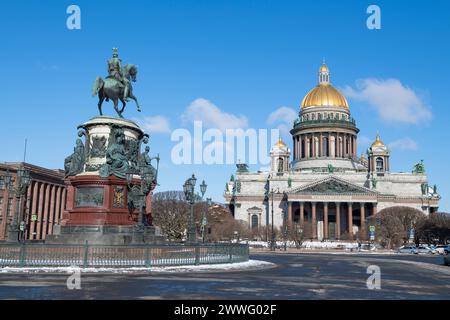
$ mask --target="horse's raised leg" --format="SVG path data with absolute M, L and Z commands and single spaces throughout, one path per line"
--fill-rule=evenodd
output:
M 135 101 L 137 107 L 137 111 L 140 112 L 141 112 L 141 109 L 137 99 L 130 91 L 129 97 Z
M 102 112 L 102 104 L 105 98 L 101 93 L 100 91 L 98 95 L 99 99 L 98 106 L 100 116 L 101 115 L 103 115 Z

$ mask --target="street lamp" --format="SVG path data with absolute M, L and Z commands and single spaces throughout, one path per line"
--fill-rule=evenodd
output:
M 272 204 L 271 213 L 271 251 L 275 251 L 275 240 L 274 223 L 274 194 L 280 194 L 279 188 L 278 187 L 276 193 L 273 188 L 272 188 L 270 192 L 271 196 L 271 206 Z
M 201 227 L 202 237 L 202 241 L 204 244 L 205 240 L 205 233 L 206 227 L 208 223 L 207 214 L 208 210 L 212 203 L 212 199 L 211 198 L 207 198 L 206 201 L 207 201 L 207 205 L 206 210 L 204 210 L 203 214 Z M 206 189 L 205 190 L 206 192 Z
M 188 243 L 196 243 L 197 239 L 196 238 L 196 230 L 194 214 L 195 194 L 195 187 L 197 179 L 193 173 L 190 178 L 186 180 L 183 186 L 183 190 L 187 201 L 190 205 L 190 210 L 188 230 Z M 204 180 L 200 186 L 201 196 L 201 200 L 206 192 L 207 186 Z
M 4 179 L 6 188 L 14 192 L 16 197 L 16 214 L 15 218 L 9 228 L 9 232 L 8 241 L 14 242 L 17 241 L 24 241 L 24 233 L 26 225 L 23 215 L 22 199 L 26 192 L 31 180 L 29 170 L 22 167 L 19 167 L 17 171 L 18 183 L 16 188 L 13 186 L 12 177 L 8 169 L 5 174 Z

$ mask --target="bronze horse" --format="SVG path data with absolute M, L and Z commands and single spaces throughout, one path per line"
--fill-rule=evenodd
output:
M 133 95 L 131 82 L 136 82 L 137 68 L 134 64 L 125 64 L 122 69 L 122 74 L 124 78 L 128 79 L 129 87 L 127 97 L 124 98 L 124 94 L 125 86 L 117 79 L 112 77 L 108 77 L 104 80 L 100 77 L 96 78 L 92 91 L 92 95 L 94 96 L 98 94 L 99 99 L 98 106 L 99 111 L 100 115 L 103 115 L 102 110 L 102 102 L 106 99 L 107 103 L 110 99 L 113 101 L 115 110 L 119 116 L 119 117 L 123 118 L 122 114 L 125 108 L 127 98 L 132 98 L 135 102 L 137 107 L 137 111 L 141 111 L 139 104 L 135 96 Z M 120 110 L 118 107 L 118 103 L 119 99 L 122 103 L 122 107 Z

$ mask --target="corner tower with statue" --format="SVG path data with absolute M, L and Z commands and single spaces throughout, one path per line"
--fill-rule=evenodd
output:
M 242 163 L 227 185 L 224 196 L 235 218 L 245 222 L 249 228 L 259 228 L 273 225 L 282 231 L 297 225 L 301 231 L 307 227 L 312 239 L 324 240 L 354 239 L 367 233 L 365 227 L 369 218 L 386 208 L 395 207 L 406 207 L 428 214 L 437 211 L 440 197 L 435 186 L 430 186 L 423 161 L 413 164 L 411 172 L 392 172 L 390 165 L 390 152 L 378 133 L 369 149 L 358 157 L 357 139 L 359 130 L 350 110 L 347 100 L 331 83 L 329 67 L 324 62 L 318 72 L 318 84 L 302 99 L 298 117 L 294 122 L 290 132 L 292 136 L 292 150 L 280 139 L 270 150 L 272 164 L 268 172 L 241 170 Z

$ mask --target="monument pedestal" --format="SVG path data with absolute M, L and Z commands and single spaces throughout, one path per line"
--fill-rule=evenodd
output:
M 65 225 L 67 226 L 56 225 L 52 235 L 47 236 L 46 243 L 55 244 L 85 244 L 87 242 L 94 245 L 120 245 L 143 244 L 156 244 L 165 242 L 165 237 L 161 235 L 159 227 L 149 226 L 140 229 L 136 226 L 104 225 Z
M 128 192 L 127 181 L 113 176 L 104 178 L 97 175 L 80 175 L 66 179 L 67 191 L 67 197 L 66 206 L 61 223 L 63 225 L 134 225 L 137 220 L 136 210 L 130 209 L 127 202 L 128 198 Z M 140 183 L 136 180 L 135 183 Z
M 79 127 L 79 136 L 85 136 L 85 145 L 78 139 L 74 153 L 66 159 L 65 167 L 67 176 L 66 180 L 67 192 L 66 204 L 60 224 L 54 227 L 53 234 L 47 237 L 46 243 L 84 244 L 87 240 L 90 244 L 112 245 L 117 244 L 133 244 L 165 241 L 158 228 L 152 226 L 138 227 L 137 224 L 140 207 L 144 205 L 144 220 L 151 226 L 151 191 L 156 185 L 156 181 L 144 181 L 148 186 L 146 195 L 142 193 L 140 173 L 144 171 L 151 174 L 153 169 L 145 157 L 149 157 L 146 153 L 141 155 L 140 148 L 142 143 L 147 143 L 148 138 L 135 122 L 119 118 L 100 116 L 92 119 Z M 127 180 L 127 172 L 132 179 Z M 146 198 L 139 198 L 141 194 Z

